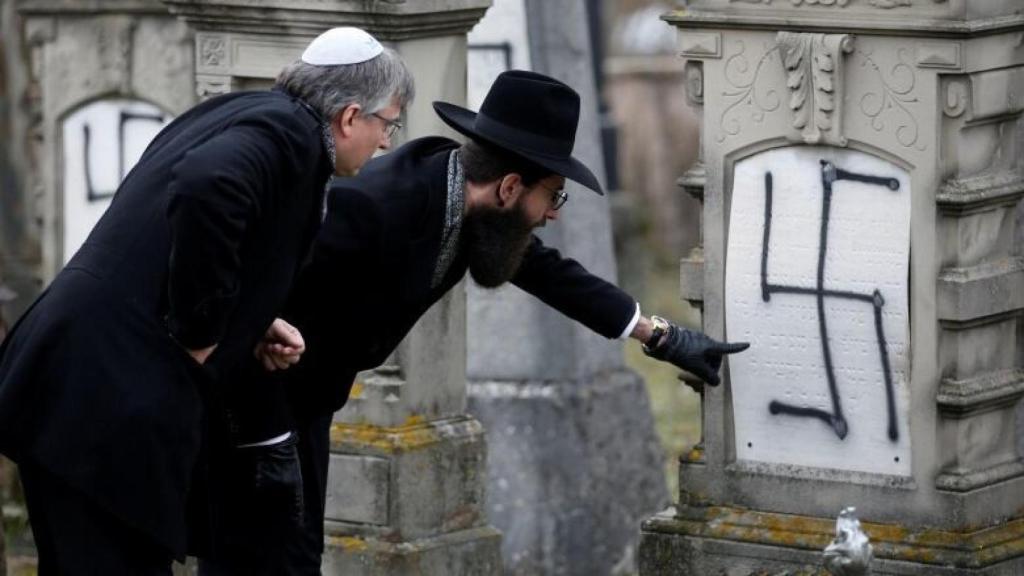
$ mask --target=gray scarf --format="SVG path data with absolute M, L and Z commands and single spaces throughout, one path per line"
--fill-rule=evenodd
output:
M 465 200 L 464 195 L 465 178 L 463 169 L 459 160 L 459 152 L 457 148 L 450 153 L 447 172 L 447 194 L 445 216 L 440 251 L 431 282 L 431 289 L 436 288 L 441 284 L 458 252 L 459 239 L 464 213 Z

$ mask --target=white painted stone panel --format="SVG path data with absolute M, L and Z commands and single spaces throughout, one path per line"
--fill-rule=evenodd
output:
M 63 254 L 65 263 L 73 256 L 107 208 L 119 184 L 135 165 L 150 142 L 172 117 L 152 104 L 143 101 L 114 98 L 91 102 L 68 115 L 62 124 L 63 232 Z
M 735 163 L 730 214 L 726 275 L 726 327 L 729 340 L 751 342 L 750 350 L 729 358 L 738 460 L 895 475 L 911 475 L 908 402 L 908 282 L 911 189 L 908 172 L 890 163 L 858 151 L 825 147 L 800 146 L 765 151 Z

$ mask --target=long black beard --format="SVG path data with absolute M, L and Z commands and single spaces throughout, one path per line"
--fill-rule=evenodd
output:
M 490 207 L 480 208 L 466 215 L 463 225 L 463 247 L 467 254 L 470 274 L 475 282 L 485 288 L 495 288 L 510 280 L 518 270 L 531 240 L 532 225 L 525 214 L 518 206 L 508 211 Z

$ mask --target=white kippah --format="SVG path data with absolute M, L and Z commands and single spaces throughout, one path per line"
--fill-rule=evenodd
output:
M 314 65 L 327 66 L 353 64 L 367 61 L 383 53 L 383 47 L 375 38 L 363 30 L 355 27 L 340 27 L 331 29 L 321 34 L 310 43 L 302 55 L 301 60 L 306 63 Z

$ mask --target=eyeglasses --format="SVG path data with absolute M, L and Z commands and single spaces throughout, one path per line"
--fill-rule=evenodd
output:
M 403 123 L 395 119 L 389 119 L 374 111 L 371 115 L 379 119 L 385 123 L 385 131 L 386 135 L 389 140 L 403 127 Z
M 568 201 L 568 194 L 563 190 L 556 190 L 548 187 L 543 184 L 540 184 L 541 187 L 551 192 L 552 209 L 557 211 Z

